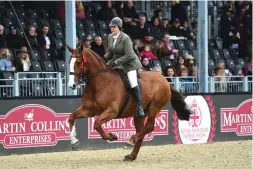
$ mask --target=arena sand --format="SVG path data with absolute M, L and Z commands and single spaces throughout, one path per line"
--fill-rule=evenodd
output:
M 20 155 L 0 156 L 0 169 L 154 169 L 228 169 L 252 169 L 252 140 L 247 141 L 219 142 L 208 144 L 182 145 L 150 146 L 143 146 L 136 161 L 130 162 L 124 162 L 123 157 L 131 152 L 131 149 L 119 149 L 96 150 L 61 152 L 36 154 Z

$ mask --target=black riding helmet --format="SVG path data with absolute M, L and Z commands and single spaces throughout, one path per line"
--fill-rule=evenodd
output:
M 118 17 L 114 17 L 111 21 L 109 25 L 109 27 L 113 26 L 118 27 L 121 29 L 123 25 L 123 24 L 122 20 Z

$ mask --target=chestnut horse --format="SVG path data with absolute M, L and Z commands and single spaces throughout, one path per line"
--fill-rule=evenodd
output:
M 183 98 L 179 92 L 171 88 L 166 79 L 158 72 L 141 72 L 139 80 L 141 85 L 142 105 L 146 115 L 142 117 L 136 117 L 136 104 L 135 99 L 131 96 L 129 102 L 119 117 L 117 117 L 125 99 L 127 90 L 119 74 L 114 70 L 106 67 L 106 64 L 102 58 L 97 55 L 94 51 L 86 48 L 82 48 L 74 49 L 68 46 L 67 47 L 71 53 L 70 64 L 69 87 L 75 88 L 82 75 L 85 75 L 86 79 L 86 85 L 82 95 L 82 104 L 75 112 L 71 113 L 69 117 L 70 133 L 72 148 L 76 150 L 79 145 L 79 141 L 76 137 L 75 120 L 78 118 L 85 118 L 99 116 L 94 123 L 94 128 L 101 136 L 105 140 L 113 141 L 118 139 L 116 135 L 112 133 L 105 133 L 101 126 L 105 123 L 116 118 L 124 118 L 133 117 L 136 130 L 136 134 L 130 138 L 130 143 L 135 146 L 130 155 L 125 156 L 124 160 L 131 161 L 136 159 L 145 135 L 153 131 L 156 116 L 161 111 L 163 107 L 171 101 L 172 106 L 176 111 L 179 119 L 188 121 L 191 113 L 186 104 Z M 144 121 L 147 116 L 147 121 L 144 125 Z

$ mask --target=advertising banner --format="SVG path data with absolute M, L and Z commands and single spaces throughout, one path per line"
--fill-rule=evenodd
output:
M 236 94 L 232 94 L 220 95 L 222 94 L 188 95 L 183 98 L 192 112 L 189 121 L 182 121 L 178 119 L 176 111 L 172 108 L 169 102 L 156 117 L 154 130 L 145 137 L 143 145 L 187 144 L 211 143 L 217 141 L 228 141 L 252 139 L 252 112 L 253 110 L 251 94 Z M 18 99 L 12 100 L 4 99 L 0 100 L 1 109 L 0 112 L 0 155 L 12 154 L 49 152 L 60 151 L 71 151 L 68 120 L 70 113 L 75 111 L 82 103 L 81 98 L 67 97 L 53 97 L 42 99 Z M 118 140 L 110 142 L 102 139 L 98 132 L 94 130 L 94 123 L 97 117 L 76 120 L 76 127 L 77 137 L 80 141 L 80 149 L 98 149 L 124 147 L 132 135 L 136 133 L 134 125 L 133 117 L 122 119 L 114 119 L 102 125 L 105 132 L 111 132 L 118 136 Z
M 69 114 L 63 113 L 56 113 L 51 109 L 43 105 L 35 104 L 25 104 L 27 105 L 22 105 L 15 108 L 11 110 L 5 115 L 0 115 L 0 141 L 6 149 L 13 148 L 35 147 L 46 146 L 53 146 L 57 144 L 58 140 L 70 140 L 69 133 L 69 126 L 67 122 Z
M 117 135 L 118 139 L 118 140 L 112 142 L 128 142 L 131 136 L 135 134 L 136 134 L 135 128 L 134 125 L 134 121 L 133 117 L 128 117 L 130 118 L 120 119 L 114 119 L 106 123 L 102 126 L 105 132 L 110 132 Z M 168 110 L 162 110 L 157 116 L 155 122 L 155 126 L 154 131 L 150 133 L 145 136 L 144 141 L 151 141 L 155 135 L 168 135 L 169 133 L 169 124 L 168 126 L 169 119 L 168 114 Z M 94 129 L 94 125 L 95 119 L 98 117 L 88 118 L 88 139 L 93 139 L 97 138 L 101 139 L 101 138 L 100 134 L 96 131 Z

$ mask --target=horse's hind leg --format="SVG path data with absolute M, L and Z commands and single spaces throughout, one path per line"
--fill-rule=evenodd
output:
M 102 113 L 99 117 L 99 118 L 96 119 L 94 123 L 94 128 L 101 136 L 104 140 L 106 140 L 113 141 L 118 139 L 118 138 L 115 134 L 111 133 L 105 133 L 101 126 L 105 123 L 111 120 L 115 117 L 115 114 L 110 110 L 108 109 Z
M 141 138 L 135 143 L 133 151 L 132 150 L 131 154 L 125 156 L 124 161 L 131 161 L 135 160 L 138 154 L 143 141 L 144 137 Z M 140 118 L 138 117 L 134 117 L 134 124 L 136 129 L 136 133 L 140 132 L 144 127 L 144 121 L 145 117 Z
M 80 143 L 78 139 L 76 137 L 76 131 L 75 122 L 76 118 L 84 118 L 91 117 L 91 113 L 86 109 L 85 110 L 83 106 L 80 106 L 75 112 L 71 113 L 68 120 L 70 131 L 70 135 L 72 147 L 73 150 L 76 150 L 78 147 Z

